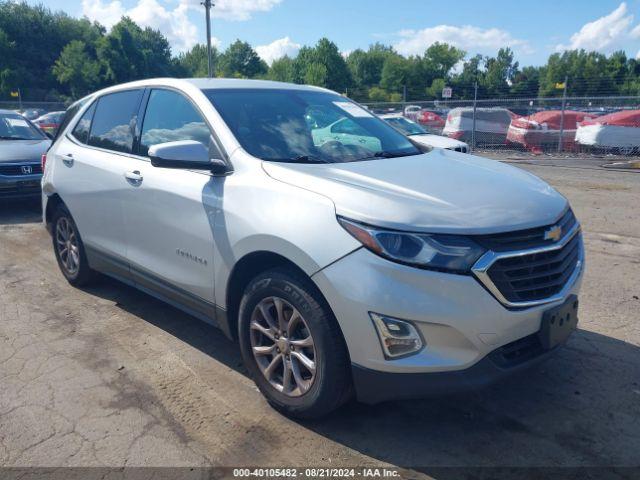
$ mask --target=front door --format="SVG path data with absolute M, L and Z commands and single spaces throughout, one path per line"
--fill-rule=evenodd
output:
M 213 256 L 214 246 L 213 227 L 215 214 L 219 200 L 219 189 L 224 178 L 214 177 L 208 172 L 153 167 L 146 157 L 149 147 L 156 144 L 180 140 L 194 140 L 202 142 L 212 150 L 214 146 L 211 131 L 198 110 L 183 94 L 172 90 L 154 89 L 150 92 L 142 124 L 138 158 L 127 173 L 130 179 L 128 191 L 124 197 L 123 208 L 128 245 L 127 254 L 132 274 L 139 285 L 160 294 L 167 300 L 176 302 L 207 320 L 214 320 L 214 273 Z

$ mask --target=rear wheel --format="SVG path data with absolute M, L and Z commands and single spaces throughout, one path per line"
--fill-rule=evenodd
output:
M 308 279 L 292 270 L 275 269 L 267 272 L 255 278 L 247 288 L 240 305 L 239 334 L 241 349 L 244 362 L 260 390 L 274 407 L 285 414 L 301 418 L 319 417 L 337 408 L 350 398 L 351 392 L 350 366 L 345 344 L 335 319 L 315 288 Z
M 60 206 L 53 215 L 52 222 L 52 234 L 53 246 L 57 262 L 61 271 L 69 283 L 75 286 L 80 286 L 88 284 L 95 276 L 95 272 L 90 268 L 86 257 L 86 253 L 79 232 L 75 223 L 68 210 L 64 207 Z

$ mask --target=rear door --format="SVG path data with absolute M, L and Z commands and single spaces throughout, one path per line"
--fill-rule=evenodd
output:
M 147 156 L 149 147 L 162 143 L 181 140 L 195 140 L 207 145 L 212 157 L 222 158 L 209 126 L 195 104 L 180 91 L 161 88 L 150 89 L 141 128 L 138 156 L 129 170 L 140 178 L 137 183 L 128 185 L 123 207 L 128 245 L 127 254 L 132 274 L 139 285 L 159 293 L 166 299 L 175 301 L 208 319 L 214 317 L 213 222 L 224 178 L 212 176 L 209 171 L 158 168 L 152 166 Z
M 63 169 L 55 174 L 56 189 L 68 207 L 78 227 L 89 256 L 90 265 L 110 273 L 122 274 L 128 271 L 126 260 L 126 240 L 121 197 L 130 185 L 124 173 L 131 170 L 132 154 L 136 124 L 136 116 L 143 94 L 143 89 L 134 89 L 105 95 L 97 99 L 84 113 L 69 135 L 61 140 L 54 153 L 56 160 L 56 169 Z

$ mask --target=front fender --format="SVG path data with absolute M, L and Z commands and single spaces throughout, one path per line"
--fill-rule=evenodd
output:
M 227 284 L 231 272 L 239 260 L 252 253 L 265 251 L 277 254 L 291 261 L 309 276 L 358 248 L 360 244 L 338 224 L 333 202 L 325 196 L 279 181 L 268 176 L 260 166 L 260 162 L 253 158 L 247 166 L 238 161 L 235 173 L 225 178 L 220 207 L 215 216 L 214 233 L 215 296 L 217 305 L 226 308 Z

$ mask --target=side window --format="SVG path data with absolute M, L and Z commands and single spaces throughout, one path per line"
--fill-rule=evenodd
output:
M 89 139 L 89 133 L 91 125 L 91 121 L 93 117 L 95 110 L 95 103 L 88 108 L 74 128 L 72 134 L 76 139 L 82 143 L 87 143 Z
M 89 145 L 126 153 L 132 153 L 134 134 L 134 119 L 137 112 L 142 94 L 142 90 L 131 90 L 105 95 L 99 99 L 95 111 L 89 137 Z
M 174 141 L 185 140 L 193 140 L 201 142 L 210 150 L 216 147 L 212 144 L 211 133 L 209 128 L 202 117 L 189 100 L 179 93 L 170 90 L 154 89 L 150 93 L 142 128 L 139 155 L 147 156 L 149 147 L 157 144 Z

